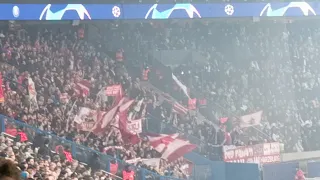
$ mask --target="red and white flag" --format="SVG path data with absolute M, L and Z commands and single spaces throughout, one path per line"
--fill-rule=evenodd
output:
M 90 109 L 90 108 L 85 107 L 81 107 L 77 115 L 75 116 L 74 121 L 75 122 L 77 123 L 77 128 L 83 131 L 92 131 L 94 130 L 96 125 L 100 119 L 101 117 L 99 116 L 103 116 L 106 112 L 99 111 Z
M 105 88 L 105 92 L 107 96 L 119 96 L 117 95 L 122 94 L 122 89 L 121 85 L 111 85 L 113 86 L 108 86 Z
M 190 152 L 196 148 L 197 146 L 193 144 L 189 143 L 189 141 L 183 140 L 179 138 L 178 139 L 179 134 L 165 135 L 167 134 L 156 134 L 148 133 L 147 136 L 149 140 L 150 145 L 157 151 L 161 153 L 162 153 L 162 158 L 171 161 L 173 161 L 181 157 L 185 154 Z
M 102 88 L 98 94 L 98 97 L 103 100 L 106 101 L 107 97 L 110 96 L 115 97 L 115 101 L 113 102 L 118 103 L 123 97 L 123 93 L 122 86 L 120 85 L 114 85 L 105 87 L 103 89 Z
M 240 127 L 243 128 L 250 127 L 252 126 L 259 125 L 261 121 L 262 117 L 262 115 L 263 111 L 258 111 L 258 112 L 247 115 L 240 117 Z
M 180 114 L 184 115 L 188 113 L 188 109 L 182 105 L 177 102 L 174 102 L 173 107 L 173 111 Z
M 176 139 L 168 144 L 165 150 L 162 155 L 163 160 L 164 159 L 166 159 L 170 162 L 174 161 L 178 159 L 188 153 L 194 150 L 197 146 L 193 144 L 192 144 L 188 141 L 177 138 Z
M 135 119 L 137 120 L 133 120 L 127 123 L 127 130 L 133 134 L 138 134 L 142 132 L 142 119 Z
M 170 134 L 172 135 L 164 134 L 159 134 L 147 133 L 147 137 L 151 146 L 157 151 L 160 153 L 164 151 L 168 144 L 176 139 L 179 135 L 180 134 Z
M 89 95 L 91 85 L 90 81 L 82 79 L 83 80 L 78 81 L 80 82 L 75 83 L 75 85 L 74 90 L 77 96 L 80 96 L 85 97 Z
M 60 102 L 64 103 L 68 103 L 69 102 L 69 98 L 68 93 L 61 93 L 59 99 L 60 97 Z
M 128 121 L 127 116 L 128 118 L 128 110 L 131 105 L 133 102 L 132 100 L 125 103 L 121 106 L 120 105 L 119 112 L 119 124 L 119 129 L 121 133 L 122 137 L 123 140 L 125 144 L 135 144 L 139 143 L 140 139 L 138 135 L 135 133 L 130 132 L 130 130 L 128 130 L 128 126 L 127 125 Z
M 109 111 L 107 113 L 102 119 L 101 126 L 101 128 L 105 128 L 106 127 L 110 124 L 117 113 L 118 110 L 120 106 L 124 103 L 125 99 L 126 98 L 122 98 L 119 102 L 118 104 L 117 104 Z

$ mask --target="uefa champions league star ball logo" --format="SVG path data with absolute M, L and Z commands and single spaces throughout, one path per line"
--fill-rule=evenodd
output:
M 15 18 L 19 17 L 20 13 L 20 10 L 18 6 L 14 6 L 12 9 L 12 13 Z
M 225 6 L 225 12 L 228 16 L 232 16 L 234 12 L 234 7 L 231 5 L 229 4 Z
M 272 9 L 272 3 L 268 3 L 262 10 L 260 13 L 260 16 L 277 17 L 286 16 L 286 15 L 290 16 L 290 14 L 288 14 L 288 10 L 292 9 L 292 8 L 296 9 L 300 9 L 301 14 L 297 14 L 299 17 L 299 15 L 308 16 L 316 16 L 316 13 L 312 7 L 306 2 L 291 2 L 286 5 L 286 6 L 276 9 Z M 298 11 L 297 13 L 299 13 Z
M 197 9 L 191 4 L 176 4 L 172 7 L 161 11 L 157 9 L 160 7 L 158 6 L 163 6 L 160 4 L 154 4 L 148 11 L 145 16 L 145 19 L 167 19 L 172 18 L 172 14 L 176 11 L 178 10 L 182 10 L 186 12 L 187 16 L 187 17 L 192 18 L 196 18 L 194 17 L 201 18 L 201 16 Z
M 91 17 L 89 13 L 85 7 L 81 4 L 69 4 L 64 8 L 56 12 L 52 12 L 50 8 L 51 8 L 52 4 L 48 4 L 43 10 L 39 18 L 39 20 L 62 20 L 63 17 L 66 12 L 71 11 L 76 11 L 78 15 L 79 20 L 84 20 L 86 16 L 86 18 L 91 20 Z
M 121 9 L 117 6 L 115 6 L 112 8 L 112 12 L 113 16 L 117 18 L 120 17 L 121 13 Z

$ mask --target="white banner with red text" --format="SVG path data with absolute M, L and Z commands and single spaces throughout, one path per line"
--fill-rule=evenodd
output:
M 276 163 L 281 161 L 280 154 L 281 156 L 280 143 L 276 142 L 272 142 L 274 143 L 266 143 L 254 145 L 246 146 L 225 146 L 223 147 L 224 157 L 224 161 L 226 162 L 247 163 L 252 163 L 265 164 Z

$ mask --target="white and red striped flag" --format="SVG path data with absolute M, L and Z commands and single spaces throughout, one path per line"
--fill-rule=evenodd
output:
M 167 135 L 165 134 L 156 134 L 148 133 L 147 136 L 149 140 L 150 145 L 157 151 L 161 153 L 162 153 L 162 158 L 167 160 L 171 162 L 179 158 L 195 149 L 197 146 L 193 144 L 189 143 L 189 141 L 183 140 L 179 138 L 178 139 L 178 134 Z
M 158 134 L 148 133 L 146 134 L 150 144 L 154 149 L 160 153 L 163 152 L 169 143 L 174 141 L 179 135 L 180 134 L 170 134 L 172 135 L 164 134 Z
M 174 161 L 178 159 L 188 153 L 194 150 L 197 146 L 193 144 L 192 144 L 188 141 L 177 138 L 176 139 L 168 144 L 165 150 L 162 155 L 163 160 L 164 159 L 166 159 L 170 162 Z
M 179 103 L 178 102 L 174 102 L 173 105 L 173 111 L 180 114 L 184 115 L 188 113 L 188 109 Z
M 124 143 L 129 144 L 135 144 L 139 143 L 140 139 L 138 135 L 135 133 L 130 132 L 127 125 L 128 121 L 127 116 L 128 118 L 128 111 L 129 107 L 133 104 L 134 100 L 128 100 L 127 102 L 120 106 L 119 111 L 119 120 L 118 118 L 119 129 L 121 133 Z
M 84 97 L 88 95 L 90 91 L 91 84 L 89 80 L 85 80 L 83 79 L 78 82 L 76 83 L 75 84 L 74 90 L 77 96 L 81 96 Z
M 111 123 L 117 112 L 120 106 L 124 103 L 125 99 L 126 98 L 122 98 L 117 105 L 114 106 L 111 110 L 106 113 L 102 119 L 101 126 L 101 128 L 105 128 L 106 127 Z

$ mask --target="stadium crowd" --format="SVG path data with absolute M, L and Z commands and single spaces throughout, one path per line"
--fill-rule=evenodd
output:
M 81 128 L 73 120 L 82 106 L 96 109 L 97 97 L 101 88 L 107 85 L 121 84 L 128 97 L 131 97 L 139 102 L 143 92 L 136 86 L 132 86 L 135 82 L 128 78 L 122 64 L 111 59 L 99 52 L 96 52 L 94 47 L 81 38 L 83 33 L 75 31 L 54 30 L 34 31 L 30 30 L 27 32 L 37 32 L 34 34 L 27 34 L 26 28 L 19 31 L 12 31 L 1 34 L 2 61 L 5 62 L 2 66 L 2 73 L 5 86 L 5 102 L 1 108 L 1 113 L 33 126 L 41 130 L 70 140 L 101 152 L 105 152 L 112 157 L 123 160 L 130 160 L 138 158 L 143 158 L 147 159 L 159 157 L 159 153 L 154 150 L 146 140 L 143 140 L 139 143 L 129 145 L 124 143 L 117 128 L 111 128 L 106 130 L 107 133 L 96 136 L 94 133 L 81 131 Z M 181 170 L 181 166 L 185 164 L 183 160 L 179 159 L 169 164 L 163 164 L 161 169 L 141 164 L 141 166 L 163 175 L 179 177 L 185 177 Z M 75 92 L 77 89 L 76 85 L 71 86 L 73 79 L 76 75 L 80 80 L 81 78 L 90 80 L 90 94 L 82 90 Z M 101 106 L 101 111 L 110 109 L 113 101 L 110 97 Z M 142 117 L 143 109 L 135 106 L 136 114 L 129 113 L 130 118 Z M 11 130 L 17 127 L 7 122 L 6 128 Z M 32 95 L 31 91 L 36 93 L 36 100 L 30 98 Z M 35 88 L 31 87 L 30 76 L 34 82 Z M 41 147 L 41 143 L 36 139 L 34 143 Z M 69 149 L 70 152 L 70 147 L 63 147 Z M 93 164 L 99 164 L 94 161 Z
M 241 145 L 271 141 L 283 142 L 286 152 L 302 151 L 319 149 L 319 143 L 316 137 L 320 125 L 318 120 L 319 112 L 318 92 L 319 88 L 318 55 L 317 43 L 319 28 L 311 22 L 294 22 L 288 23 L 268 21 L 258 22 L 221 22 L 133 23 L 110 22 L 100 35 L 96 35 L 93 43 L 88 42 L 89 33 L 84 33 L 81 28 L 54 25 L 24 26 L 13 25 L 12 29 L 0 33 L 1 61 L 1 67 L 4 89 L 4 101 L 1 105 L 1 113 L 42 130 L 75 142 L 122 160 L 159 158 L 161 154 L 153 149 L 145 138 L 135 145 L 128 144 L 117 127 L 110 126 L 103 134 L 84 131 L 73 120 L 83 106 L 99 111 L 109 111 L 116 101 L 114 97 L 108 97 L 100 103 L 100 92 L 103 87 L 113 85 L 121 85 L 126 96 L 136 101 L 128 113 L 128 120 L 142 118 L 144 131 L 155 130 L 167 134 L 176 132 L 198 145 L 198 151 L 210 158 L 215 155 L 214 148 L 232 144 Z M 66 179 L 79 179 L 88 174 L 82 173 L 83 165 L 69 163 L 67 154 L 55 155 L 46 150 L 43 157 L 31 160 L 23 153 L 28 152 L 32 153 L 45 147 L 33 141 L 33 146 L 18 142 L 13 143 L 1 136 L 2 157 L 7 157 L 19 164 L 19 169 L 35 179 L 37 173 L 49 179 L 56 179 L 64 175 Z M 194 50 L 201 53 L 205 60 L 187 59 L 183 63 L 171 68 L 165 67 L 157 58 L 150 55 L 150 50 L 181 50 L 187 51 Z M 181 159 L 163 165 L 161 169 L 146 168 L 163 175 L 186 178 L 186 174 L 181 170 L 185 163 Z M 257 126 L 242 128 L 237 125 L 242 116 L 263 110 L 262 117 Z M 188 107 L 189 99 L 197 98 L 196 108 L 179 108 L 185 113 L 177 112 L 176 105 Z M 185 92 L 174 83 L 172 73 L 188 88 Z M 85 80 L 90 83 L 86 87 L 79 90 L 76 84 Z M 98 164 L 90 173 L 102 175 Z M 233 128 L 225 128 L 225 117 Z M 30 86 L 30 78 L 34 81 L 35 89 Z M 33 92 L 37 93 L 35 99 L 30 98 Z M 63 147 L 66 152 L 70 152 L 70 147 Z M 5 128 L 14 128 L 8 123 Z
M 191 22 L 186 21 L 158 22 L 145 23 L 134 26 L 130 24 L 122 24 L 109 32 L 115 35 L 106 41 L 117 42 L 117 48 L 123 47 L 126 51 L 127 60 L 131 62 L 130 67 L 138 65 L 148 72 L 150 83 L 157 88 L 172 96 L 180 103 L 186 107 L 188 106 L 188 99 L 182 89 L 177 88 L 177 84 L 172 83 L 171 73 L 176 75 L 188 89 L 190 98 L 197 98 L 197 113 L 181 117 L 172 112 L 172 106 L 168 106 L 154 90 L 156 98 L 163 105 L 147 111 L 153 119 L 157 119 L 164 122 L 164 126 L 179 132 L 183 132 L 188 137 L 202 143 L 200 144 L 200 150 L 205 151 L 210 148 L 201 148 L 204 145 L 236 144 L 240 145 L 270 141 L 282 142 L 285 146 L 285 151 L 290 152 L 319 149 L 319 143 L 314 138 L 318 128 L 318 72 L 316 68 L 318 63 L 315 59 L 318 53 L 316 41 L 318 37 L 318 27 L 313 25 L 311 20 L 305 21 L 274 21 L 252 22 L 245 21 L 233 22 Z M 150 57 L 150 51 L 155 50 L 181 50 L 201 52 L 205 60 L 201 59 L 192 60 L 189 56 L 177 65 L 171 62 L 169 70 L 158 68 L 163 65 L 160 61 L 161 57 Z M 227 118 L 236 124 L 240 120 L 241 116 L 262 110 L 263 112 L 260 125 L 249 128 L 241 128 L 234 123 L 232 130 L 226 133 L 224 128 L 214 128 L 210 123 L 221 124 L 221 119 Z M 201 113 L 208 121 L 199 121 L 197 114 Z M 205 100 L 205 105 L 202 104 L 201 100 Z M 132 70 L 130 75 L 134 76 Z M 202 152 L 209 154 L 213 152 Z

